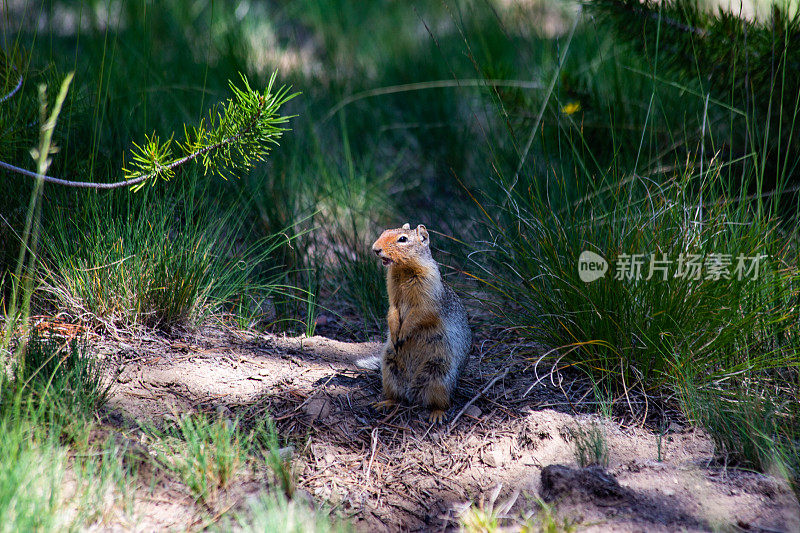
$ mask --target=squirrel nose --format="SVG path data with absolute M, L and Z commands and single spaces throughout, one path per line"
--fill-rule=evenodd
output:
M 375 254 L 379 256 L 381 254 L 382 250 L 381 248 L 377 248 L 373 247 L 373 251 Z

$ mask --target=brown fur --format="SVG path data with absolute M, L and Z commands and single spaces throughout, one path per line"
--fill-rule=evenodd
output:
M 382 358 L 382 378 L 386 404 L 403 401 L 420 404 L 431 410 L 431 419 L 439 423 L 450 406 L 450 398 L 466 359 L 470 335 L 463 307 L 455 294 L 443 282 L 437 265 L 430 253 L 428 232 L 422 224 L 412 231 L 407 223 L 403 228 L 385 231 L 373 245 L 373 251 L 388 265 L 387 284 L 390 306 L 387 314 L 388 336 Z

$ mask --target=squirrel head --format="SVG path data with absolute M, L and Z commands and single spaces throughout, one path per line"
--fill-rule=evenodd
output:
M 400 229 L 391 229 L 384 231 L 372 246 L 372 250 L 381 260 L 384 266 L 389 266 L 394 263 L 401 265 L 422 258 L 431 258 L 429 243 L 430 243 L 429 235 L 424 225 L 419 225 L 413 230 L 407 222 Z

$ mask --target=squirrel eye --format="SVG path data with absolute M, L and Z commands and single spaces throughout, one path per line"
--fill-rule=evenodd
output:
M 398 238 L 398 242 L 403 243 L 407 242 L 408 238 L 404 235 Z

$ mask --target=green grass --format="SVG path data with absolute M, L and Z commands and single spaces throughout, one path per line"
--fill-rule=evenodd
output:
M 119 511 L 129 496 L 130 475 L 120 463 L 115 446 L 107 446 L 92 450 L 92 454 L 84 456 L 76 455 L 59 441 L 57 433 L 44 430 L 50 422 L 23 412 L 21 421 L 4 417 L 0 424 L 0 461 L 0 515 L 3 519 L 0 531 L 72 531 L 94 524 L 100 524 Z
M 592 465 L 597 465 L 604 468 L 608 466 L 609 460 L 609 452 L 607 439 L 605 431 L 601 425 L 595 422 L 584 425 L 579 425 L 570 430 L 573 441 L 574 453 L 577 463 L 580 467 L 584 467 Z
M 102 378 L 102 366 L 77 342 L 66 343 L 61 338 L 42 336 L 34 333 L 28 339 L 10 373 L 4 373 L 0 379 L 0 514 L 2 531 L 68 531 L 105 520 L 127 497 L 130 476 L 117 457 L 117 449 L 111 442 L 98 446 L 88 446 L 97 411 L 106 402 L 108 387 Z
M 674 371 L 686 374 L 711 370 L 715 361 L 732 367 L 753 354 L 747 350 L 772 342 L 751 337 L 758 329 L 769 335 L 779 334 L 781 318 L 776 309 L 794 280 L 782 270 L 791 258 L 783 256 L 776 225 L 747 222 L 746 213 L 730 213 L 722 209 L 706 208 L 707 222 L 701 225 L 684 219 L 684 215 L 698 205 L 682 202 L 680 184 L 648 190 L 645 182 L 621 187 L 603 202 L 592 199 L 550 217 L 556 209 L 544 198 L 522 198 L 531 207 L 511 213 L 517 226 L 501 222 L 495 228 L 504 241 L 488 253 L 496 271 L 512 266 L 505 276 L 489 281 L 502 295 L 517 304 L 505 316 L 527 335 L 550 346 L 575 346 L 569 358 L 600 370 L 597 380 L 608 389 L 609 383 L 631 387 L 658 385 Z M 733 262 L 731 273 L 735 269 L 737 256 L 770 255 L 761 262 L 760 279 L 722 280 L 675 277 L 680 255 L 708 258 L 709 254 L 726 254 Z M 578 273 L 579 256 L 583 250 L 595 251 L 612 263 L 605 277 L 587 284 Z M 622 254 L 643 254 L 641 280 L 619 279 L 614 268 Z M 672 262 L 666 281 L 657 270 L 652 280 L 646 280 L 653 255 L 659 260 L 665 257 Z
M 745 374 L 741 379 L 733 380 L 724 387 L 705 387 L 688 391 L 685 396 L 687 410 L 696 420 L 707 428 L 717 446 L 721 462 L 751 468 L 790 480 L 797 494 L 798 488 L 798 470 L 800 466 L 797 453 L 800 436 L 798 404 L 798 382 L 794 367 L 789 369 L 780 367 L 767 371 Z
M 175 427 L 163 436 L 159 435 L 154 439 L 162 449 L 159 453 L 159 460 L 166 468 L 175 472 L 184 483 L 195 498 L 210 504 L 215 501 L 220 490 L 227 488 L 245 462 L 247 451 L 234 422 L 229 420 L 212 420 L 202 417 L 184 416 L 178 420 Z
M 31 437 L 41 432 L 26 424 L 16 423 L 13 429 L 9 427 L 10 421 L 6 419 L 0 423 L 0 440 L 2 444 L 0 451 L 3 466 L 0 470 L 0 514 L 3 518 L 2 531 L 66 530 L 69 523 L 68 519 L 60 518 L 61 505 L 59 489 L 62 485 L 67 471 L 67 452 L 55 442 L 46 440 L 33 445 L 29 444 Z
M 262 532 L 268 532 L 279 531 L 287 533 L 344 533 L 353 530 L 349 525 L 337 520 L 332 520 L 323 512 L 312 508 L 303 502 L 294 500 L 287 500 L 281 494 L 260 497 L 251 503 L 246 511 L 237 513 L 235 520 L 227 521 L 219 531 L 229 531 L 233 526 L 245 531 Z
M 95 412 L 107 402 L 110 386 L 104 364 L 96 360 L 88 351 L 86 345 L 74 340 L 67 342 L 59 337 L 41 335 L 34 331 L 25 342 L 14 363 L 12 377 L 0 384 L 0 396 L 3 400 L 0 413 L 11 418 L 18 416 L 20 412 L 30 412 L 58 427 L 69 441 L 81 438 L 90 425 Z
M 573 520 L 559 515 L 554 505 L 549 504 L 537 497 L 536 499 L 540 510 L 526 520 L 520 530 L 526 533 L 572 533 L 578 530 Z
M 0 472 L 0 531 L 68 531 L 103 520 L 115 502 L 124 499 L 127 473 L 114 456 L 115 448 L 107 445 L 99 454 L 73 455 L 70 446 L 86 450 L 96 411 L 107 401 L 108 385 L 104 383 L 103 365 L 87 354 L 85 345 L 29 328 L 35 274 L 38 262 L 38 244 L 41 228 L 42 181 L 38 177 L 30 196 L 15 271 L 10 283 L 8 306 L 3 305 L 2 338 L 0 345 Z M 57 151 L 51 142 L 55 126 L 72 75 L 66 77 L 50 114 L 44 85 L 39 87 L 39 144 L 31 153 L 37 164 L 36 175 L 41 177 L 50 165 L 49 156 Z
M 296 487 L 296 477 L 291 455 L 295 452 L 292 446 L 281 447 L 278 433 L 274 423 L 270 417 L 256 423 L 250 434 L 255 449 L 265 461 L 271 470 L 273 476 L 274 486 L 280 488 L 283 495 L 290 498 L 294 496 Z
M 502 484 L 498 484 L 487 496 L 481 496 L 480 500 L 462 511 L 458 517 L 459 530 L 465 533 L 491 533 L 510 530 L 519 531 L 523 533 L 545 533 L 574 532 L 576 528 L 571 521 L 565 517 L 560 517 L 553 505 L 547 504 L 537 496 L 531 497 L 526 493 L 522 494 L 527 503 L 517 515 L 509 512 L 516 503 L 520 495 L 517 491 L 513 493 L 508 500 L 498 502 L 497 498 L 502 488 Z
M 167 470 L 175 473 L 186 486 L 194 498 L 210 506 L 216 503 L 221 493 L 247 468 L 258 470 L 260 465 L 269 466 L 274 479 L 274 486 L 281 488 L 284 495 L 291 496 L 294 490 L 294 475 L 289 458 L 281 454 L 277 432 L 271 420 L 262 420 L 248 429 L 243 428 L 240 419 L 211 418 L 204 415 L 183 415 L 173 425 L 160 430 L 151 427 L 145 431 L 157 452 L 157 462 Z
M 52 213 L 52 233 L 44 245 L 46 257 L 42 271 L 42 297 L 58 309 L 65 309 L 74 320 L 104 325 L 111 329 L 141 325 L 164 328 L 183 325 L 193 326 L 211 315 L 234 309 L 237 302 L 245 301 L 244 313 L 253 305 L 257 315 L 259 304 L 283 289 L 284 273 L 274 261 L 277 249 L 291 239 L 285 234 L 246 242 L 246 221 L 232 211 L 220 213 L 189 184 L 177 200 L 156 197 L 143 203 L 135 202 L 109 210 L 110 199 L 87 201 L 83 213 L 59 211 Z M 254 317 L 262 322 L 273 320 L 270 316 Z M 99 228 L 89 232 L 85 228 Z

